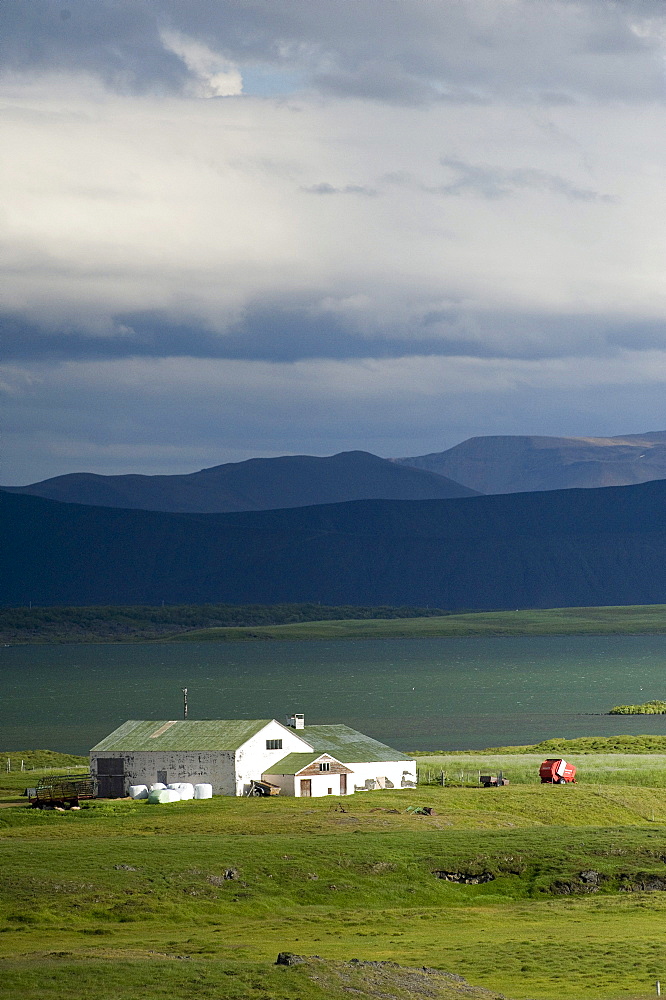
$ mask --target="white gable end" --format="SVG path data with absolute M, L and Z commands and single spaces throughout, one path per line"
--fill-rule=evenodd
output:
M 235 760 L 236 782 L 236 795 L 243 795 L 247 790 L 252 780 L 260 780 L 263 773 L 270 772 L 273 764 L 292 752 L 300 753 L 312 751 L 311 745 L 294 730 L 273 720 L 243 744 L 236 752 Z M 274 747 L 270 744 L 280 744 Z

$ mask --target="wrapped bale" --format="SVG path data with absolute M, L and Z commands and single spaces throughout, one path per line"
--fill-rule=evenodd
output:
M 194 798 L 194 788 L 193 783 L 183 782 L 178 789 L 179 793 L 182 800 L 188 800 Z
M 165 784 L 164 784 L 160 782 L 156 782 L 152 784 L 151 783 L 149 790 L 150 791 L 156 791 L 163 790 L 166 788 Z
M 213 793 L 212 784 L 206 783 L 199 783 L 194 786 L 193 795 L 194 799 L 207 799 L 212 798 Z
M 180 794 L 176 789 L 159 789 L 151 790 L 148 795 L 148 802 L 151 804 L 163 804 L 173 802 L 180 801 Z
M 139 785 L 134 785 L 130 786 L 129 790 L 129 794 L 132 799 L 146 799 L 148 796 L 148 787 L 144 784 Z

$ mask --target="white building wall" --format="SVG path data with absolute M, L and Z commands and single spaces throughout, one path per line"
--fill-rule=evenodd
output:
M 323 773 L 312 775 L 295 776 L 295 793 L 296 797 L 303 797 L 301 791 L 301 779 L 311 780 L 311 797 L 317 797 L 329 795 L 328 789 L 332 788 L 331 794 L 336 795 L 340 795 L 340 774 Z M 353 792 L 353 774 L 347 774 L 347 787 L 348 793 Z
M 328 795 L 328 788 L 332 789 L 331 795 L 340 795 L 340 774 L 323 772 L 321 774 L 307 775 L 284 775 L 265 773 L 264 777 L 266 781 L 279 786 L 282 794 L 303 797 L 301 793 L 301 779 L 311 780 L 311 796 L 316 797 Z M 347 774 L 347 794 L 352 794 L 354 790 L 354 774 Z
M 122 759 L 124 763 L 125 779 L 125 794 L 128 794 L 129 786 L 135 784 L 152 784 L 158 781 L 158 772 L 166 772 L 166 783 L 181 782 L 190 782 L 194 784 L 204 782 L 212 784 L 214 794 L 235 794 L 234 751 L 146 751 L 138 752 L 120 751 L 110 752 L 91 752 L 91 771 L 96 774 L 97 768 L 96 761 L 100 758 Z
M 236 776 L 235 792 L 230 794 L 243 795 L 247 790 L 252 780 L 260 780 L 263 774 L 270 772 L 275 763 L 292 752 L 303 753 L 312 749 L 305 739 L 294 730 L 272 720 L 258 733 L 247 741 L 236 752 L 235 758 Z M 275 739 L 282 740 L 282 748 L 277 750 L 267 750 L 266 741 Z

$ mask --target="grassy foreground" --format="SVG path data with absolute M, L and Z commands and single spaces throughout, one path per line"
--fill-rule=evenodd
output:
M 202 998 L 206 1000 L 313 1000 L 348 997 L 482 997 L 481 987 L 516 998 L 613 1000 L 654 996 L 654 979 L 666 980 L 665 789 L 629 785 L 513 786 L 496 790 L 426 787 L 408 792 L 372 792 L 342 799 L 217 799 L 158 807 L 131 801 L 95 802 L 77 812 L 41 812 L 18 807 L 0 809 L 0 980 L 8 995 L 31 1000 L 62 1000 L 75 994 L 110 1000 Z M 280 950 L 323 958 L 287 968 L 272 965 Z M 423 974 L 422 966 L 464 976 L 475 989 L 465 993 L 462 984 L 435 973 Z M 404 810 L 414 804 L 432 806 L 434 815 L 413 815 Z M 352 959 L 398 963 L 402 967 L 355 964 Z

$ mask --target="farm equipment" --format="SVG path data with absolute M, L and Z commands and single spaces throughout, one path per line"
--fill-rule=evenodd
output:
M 576 767 L 562 759 L 546 759 L 540 766 L 539 775 L 542 783 L 554 783 L 558 784 L 575 783 Z
M 89 775 L 55 775 L 42 778 L 36 788 L 27 789 L 30 805 L 36 808 L 69 808 L 79 805 L 80 800 L 92 799 L 95 795 L 95 780 Z
M 245 796 L 254 797 L 266 797 L 280 794 L 281 788 L 266 781 L 255 779 L 250 782 L 250 786 Z
M 479 780 L 481 785 L 486 788 L 493 787 L 499 787 L 509 785 L 509 779 L 504 777 L 503 772 L 499 771 L 496 775 L 482 774 L 479 775 Z

